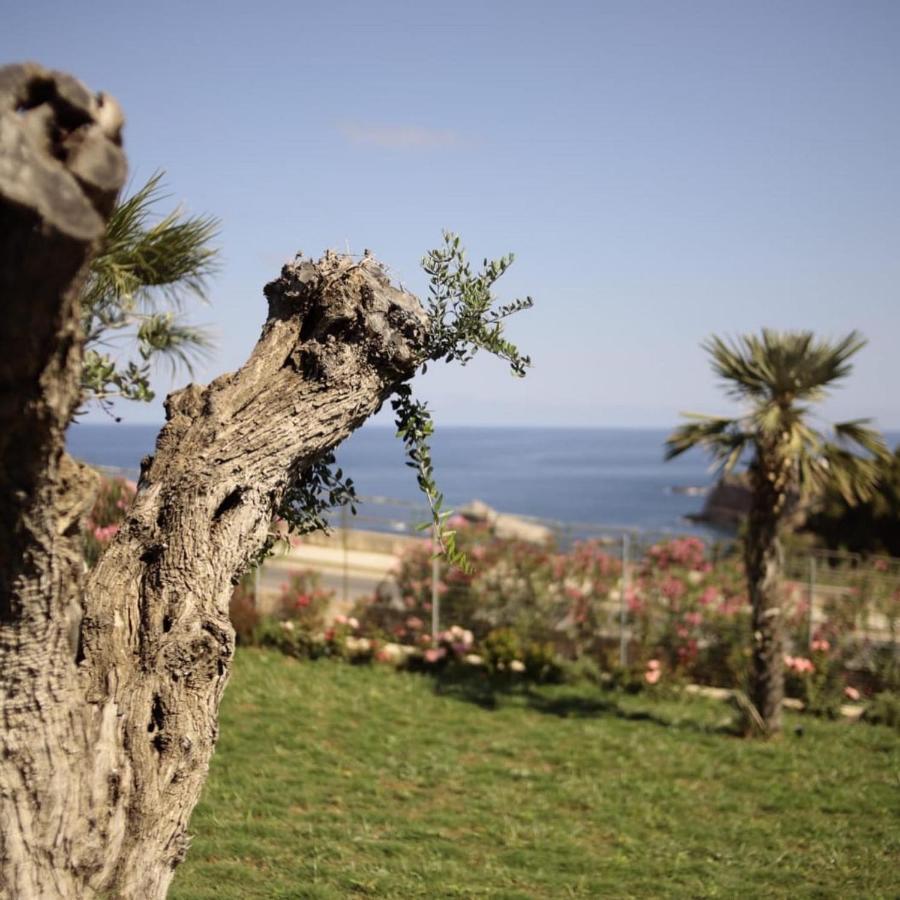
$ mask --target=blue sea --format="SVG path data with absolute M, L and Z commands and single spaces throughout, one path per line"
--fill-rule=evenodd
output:
M 436 477 L 450 507 L 457 508 L 477 498 L 498 510 L 563 522 L 632 527 L 655 531 L 704 531 L 684 518 L 701 510 L 704 497 L 682 493 L 685 488 L 708 487 L 712 481 L 705 456 L 696 452 L 666 463 L 662 457 L 667 429 L 605 429 L 438 427 L 432 446 Z M 413 471 L 404 465 L 403 449 L 390 427 L 368 426 L 353 434 L 338 450 L 338 462 L 361 496 L 390 498 L 411 503 L 421 503 Z M 93 464 L 117 468 L 136 474 L 141 457 L 152 452 L 158 426 L 111 424 L 73 424 L 68 441 L 70 453 Z M 360 526 L 378 514 L 388 506 L 362 505 Z

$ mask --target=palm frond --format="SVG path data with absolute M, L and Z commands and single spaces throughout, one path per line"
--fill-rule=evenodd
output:
M 139 190 L 118 202 L 107 225 L 102 248 L 93 261 L 81 299 L 85 345 L 88 351 L 82 378 L 84 398 L 102 401 L 113 395 L 144 400 L 151 398 L 149 362 L 154 359 L 168 362 L 173 371 L 181 366 L 193 375 L 193 363 L 210 353 L 212 336 L 205 328 L 187 324 L 179 314 L 188 295 L 206 301 L 208 280 L 217 268 L 217 250 L 211 245 L 220 227 L 216 219 L 206 216 L 185 216 L 179 208 L 159 217 L 155 208 L 165 197 L 161 190 L 163 172 L 155 173 Z M 135 341 L 141 361 L 124 361 L 96 350 L 126 341 Z
M 715 417 L 689 413 L 684 415 L 693 420 L 682 425 L 675 429 L 666 441 L 665 459 L 672 459 L 693 448 L 700 448 L 709 452 L 716 464 L 717 468 L 726 473 L 731 471 L 748 448 L 753 437 L 744 430 L 741 420 L 722 417 Z
M 219 220 L 206 216 L 184 217 L 179 210 L 172 211 L 155 223 L 151 221 L 154 207 L 165 198 L 160 189 L 163 173 L 156 173 L 134 194 L 118 203 L 108 224 L 102 249 L 94 259 L 82 300 L 85 316 L 115 308 L 131 312 L 139 303 L 154 305 L 154 293 L 159 293 L 168 305 L 179 307 L 188 293 L 205 300 L 208 278 L 216 271 L 218 251 L 211 245 L 219 230 Z
M 724 382 L 727 393 L 749 405 L 743 419 L 696 416 L 680 427 L 668 438 L 666 457 L 671 458 L 695 446 L 706 447 L 725 471 L 738 463 L 749 448 L 753 450 L 753 464 L 764 466 L 771 478 L 786 478 L 790 490 L 803 494 L 820 493 L 832 485 L 851 503 L 870 497 L 876 481 L 878 464 L 890 456 L 882 438 L 865 420 L 854 420 L 834 426 L 835 439 L 833 443 L 809 424 L 810 404 L 823 398 L 831 386 L 851 373 L 851 357 L 865 345 L 864 339 L 854 330 L 838 341 L 817 338 L 809 331 L 783 332 L 765 328 L 761 332 L 727 340 L 713 335 L 702 345 L 710 355 L 713 369 Z
M 827 483 L 838 491 L 848 504 L 852 505 L 869 500 L 877 488 L 880 472 L 877 458 L 862 457 L 853 453 L 842 447 L 829 443 L 823 449 L 822 459 L 827 475 Z
M 745 336 L 736 340 L 729 341 L 714 335 L 700 345 L 712 356 L 712 366 L 717 375 L 724 381 L 727 393 L 738 398 L 766 397 L 768 385 L 771 381 L 771 373 L 767 369 L 765 359 L 756 352 L 755 343 L 757 339 L 753 336 Z
M 882 435 L 877 431 L 869 426 L 871 419 L 857 419 L 833 425 L 833 429 L 839 444 L 849 449 L 853 444 L 875 458 L 883 462 L 889 460 L 892 455 Z
M 185 323 L 171 312 L 144 315 L 137 331 L 137 337 L 140 354 L 144 360 L 149 360 L 153 357 L 167 361 L 173 375 L 180 366 L 193 376 L 193 364 L 200 358 L 209 358 L 214 345 L 211 334 L 207 329 Z
M 701 345 L 711 356 L 713 369 L 725 383 L 725 391 L 733 397 L 757 403 L 766 399 L 784 406 L 795 399 L 820 400 L 831 386 L 848 375 L 852 368 L 848 360 L 865 345 L 865 340 L 854 330 L 836 344 L 826 339 L 816 339 L 811 331 L 784 332 L 764 328 L 759 335 L 751 334 L 728 340 L 713 335 Z

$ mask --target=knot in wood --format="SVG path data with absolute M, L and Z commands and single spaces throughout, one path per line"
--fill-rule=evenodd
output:
M 331 345 L 339 353 L 349 346 L 392 380 L 409 377 L 421 361 L 428 323 L 426 313 L 415 296 L 391 284 L 381 265 L 370 255 L 358 260 L 328 251 L 318 262 L 298 257 L 283 267 L 280 277 L 265 287 L 270 319 L 300 319 L 300 352 L 305 348 L 314 351 L 319 369 L 327 368 L 322 357 Z

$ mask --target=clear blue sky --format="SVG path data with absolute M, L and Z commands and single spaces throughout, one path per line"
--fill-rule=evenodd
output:
M 67 70 L 120 99 L 128 118 L 126 138 L 135 183 L 164 167 L 174 199 L 222 218 L 223 269 L 213 285 L 213 305 L 197 314 L 220 335 L 215 360 L 198 373 L 202 381 L 240 364 L 253 344 L 265 310 L 261 287 L 297 249 L 315 255 L 327 247 L 374 250 L 409 288 L 424 288 L 417 261 L 445 227 L 460 232 L 475 259 L 514 250 L 518 261 L 502 283 L 507 297 L 530 292 L 537 304 L 510 331 L 536 363 L 525 382 L 515 381 L 493 360 L 428 375 L 421 386 L 441 422 L 482 424 L 671 425 L 680 410 L 727 411 L 698 343 L 711 332 L 737 333 L 762 327 L 807 328 L 836 336 L 856 327 L 870 339 L 852 377 L 825 410 L 832 417 L 873 415 L 883 427 L 900 427 L 900 5 L 896 2 L 536 2 L 182 2 L 65 4 L 35 1 L 5 5 L 0 33 L 0 59 L 30 59 Z M 160 404 L 125 411 L 129 422 L 161 418 Z

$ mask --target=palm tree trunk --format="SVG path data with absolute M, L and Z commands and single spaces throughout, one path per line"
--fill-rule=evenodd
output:
M 767 736 L 778 734 L 782 727 L 782 708 L 784 692 L 783 664 L 784 648 L 784 619 L 781 604 L 781 550 L 778 537 L 780 505 L 770 482 L 763 477 L 756 475 L 745 543 L 745 564 L 752 611 L 752 664 L 749 696 L 764 724 Z

